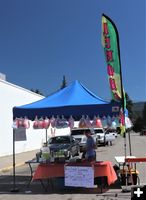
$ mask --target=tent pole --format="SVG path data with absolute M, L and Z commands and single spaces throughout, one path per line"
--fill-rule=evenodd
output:
M 47 145 L 47 128 L 46 130 L 46 147 Z
M 18 192 L 19 190 L 20 189 L 16 188 L 16 182 L 15 169 L 15 130 L 13 127 L 13 189 L 12 187 L 11 192 Z

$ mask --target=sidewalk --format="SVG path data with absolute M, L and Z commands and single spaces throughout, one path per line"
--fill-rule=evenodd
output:
M 30 151 L 21 153 L 15 154 L 15 165 L 16 167 L 21 166 L 25 164 L 25 161 L 29 160 L 35 157 L 37 151 L 38 153 L 38 150 L 32 150 L 34 151 Z M 0 175 L 3 172 L 5 172 L 13 168 L 13 155 L 8 155 L 10 156 L 6 156 L 0 157 L 1 162 L 0 163 Z

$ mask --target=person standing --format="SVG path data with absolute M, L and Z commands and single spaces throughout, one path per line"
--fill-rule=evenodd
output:
M 84 134 L 86 135 L 87 139 L 86 144 L 86 148 L 85 159 L 89 161 L 97 160 L 96 159 L 96 150 L 95 152 L 96 145 L 94 140 L 91 134 L 91 133 L 90 129 L 86 129 L 88 130 L 85 130 Z

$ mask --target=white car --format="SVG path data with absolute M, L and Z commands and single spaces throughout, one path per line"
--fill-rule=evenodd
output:
M 104 130 L 103 128 L 94 128 L 94 131 L 97 136 L 98 145 L 99 144 L 105 145 L 104 146 L 108 144 L 112 145 L 112 143 L 115 139 L 116 137 L 116 133 L 111 129 Z
M 105 132 L 103 128 L 94 128 L 94 130 L 93 128 L 94 132 L 96 135 L 97 140 L 97 144 L 101 144 L 105 146 L 106 142 L 105 137 Z
M 84 133 L 85 129 L 86 130 L 90 128 L 73 128 L 71 131 L 71 136 L 72 136 L 77 140 L 79 141 L 80 151 L 80 152 L 84 152 L 86 145 L 87 138 Z M 90 130 L 93 138 L 95 142 L 96 145 L 97 143 L 97 137 L 95 133 L 93 133 L 95 132 L 91 130 L 93 129 Z
M 105 132 L 105 140 L 106 144 L 112 145 L 113 142 L 117 136 L 117 132 L 115 132 L 115 131 L 111 129 L 107 129 Z

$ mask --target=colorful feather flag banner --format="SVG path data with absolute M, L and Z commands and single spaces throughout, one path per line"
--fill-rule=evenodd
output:
M 120 57 L 118 41 L 118 33 L 116 28 L 114 24 L 109 18 L 104 15 L 102 15 L 102 43 L 104 48 L 105 54 L 106 59 L 108 76 L 110 88 L 111 89 L 112 99 L 116 101 L 120 101 L 122 97 L 121 90 L 122 92 L 121 83 L 120 64 Z
M 108 76 L 110 88 L 111 89 L 112 99 L 116 101 L 120 101 L 122 103 L 122 107 L 120 113 L 120 122 L 121 134 L 123 135 L 125 132 L 125 117 L 126 101 L 125 94 L 122 83 L 121 63 L 120 58 L 119 38 L 118 32 L 116 27 L 114 23 L 113 23 L 111 19 L 103 14 L 102 17 L 102 44 L 104 48 L 105 56 L 106 59 Z

